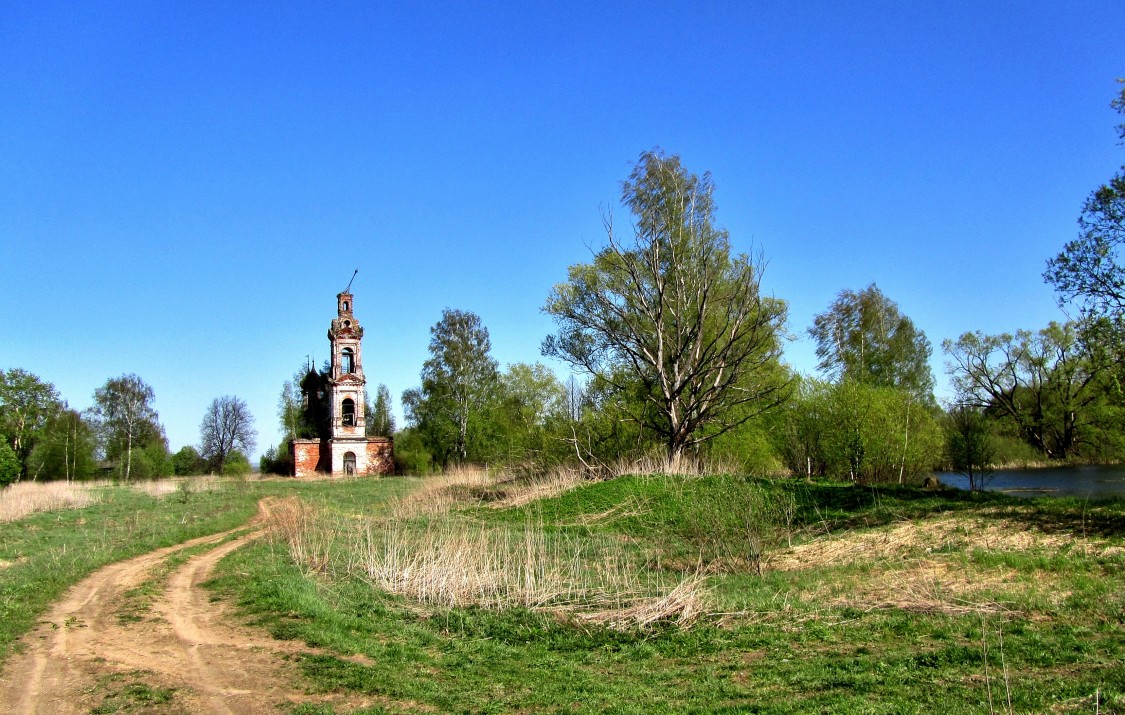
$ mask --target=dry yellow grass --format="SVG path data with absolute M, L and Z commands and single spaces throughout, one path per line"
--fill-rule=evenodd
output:
M 938 551 L 968 551 L 974 549 L 985 551 L 1025 552 L 1032 550 L 1045 550 L 1049 552 L 1076 549 L 1091 555 L 1108 555 L 1122 551 L 1104 541 L 1070 533 L 1047 533 L 1012 518 L 995 518 L 987 515 L 970 517 L 947 515 L 920 522 L 902 522 L 886 528 L 828 536 L 777 553 L 768 560 L 767 566 L 774 570 L 797 570 L 806 568 L 904 558 L 911 555 L 929 554 Z
M 19 482 L 0 490 L 0 522 L 14 521 L 38 512 L 81 508 L 100 502 L 105 489 L 116 485 L 111 479 L 75 482 L 58 481 L 38 482 Z M 210 491 L 219 487 L 219 478 L 214 476 L 137 481 L 128 484 L 129 488 L 142 492 L 156 498 L 162 498 L 186 489 L 192 492 L 204 490 Z
M 543 475 L 516 483 L 509 480 L 504 484 L 504 496 L 489 504 L 495 508 L 505 508 L 525 505 L 532 502 L 557 496 L 577 487 L 587 481 L 587 473 L 579 468 L 561 466 L 555 468 Z
M 645 501 L 631 495 L 626 499 L 610 508 L 601 512 L 581 515 L 565 525 L 591 526 L 589 525 L 611 522 L 617 519 L 640 516 L 650 511 L 645 505 Z
M 220 478 L 213 475 L 208 476 L 180 477 L 130 482 L 128 487 L 144 493 L 155 498 L 163 498 L 169 495 L 185 491 L 191 492 L 202 491 L 212 491 L 219 487 Z
M 577 487 L 595 477 L 591 470 L 574 466 L 558 466 L 544 473 L 533 476 L 516 475 L 502 470 L 495 471 L 473 466 L 451 468 L 441 475 L 425 478 L 422 486 L 396 503 L 393 509 L 394 515 L 402 517 L 446 513 L 464 504 L 485 504 L 494 508 L 510 508 L 559 495 Z M 731 466 L 684 457 L 679 464 L 671 466 L 661 457 L 643 457 L 635 460 L 623 460 L 605 467 L 599 472 L 602 476 L 617 477 L 625 475 L 678 476 L 701 476 L 731 472 Z
M 644 627 L 660 622 L 671 622 L 683 627 L 688 627 L 705 614 L 706 593 L 704 576 L 697 574 L 685 578 L 666 595 L 645 599 L 623 608 L 597 610 L 579 614 L 578 619 L 585 622 L 598 623 L 619 630 L 635 627 Z
M 647 455 L 634 459 L 624 459 L 609 465 L 608 472 L 613 477 L 632 475 L 699 477 L 718 474 L 728 474 L 737 472 L 741 468 L 736 464 L 713 460 L 707 460 L 686 456 L 682 457 L 677 463 L 671 464 L 662 456 Z
M 517 478 L 502 471 L 491 471 L 477 467 L 461 467 L 452 469 L 441 475 L 425 478 L 423 485 L 392 505 L 391 512 L 395 517 L 406 518 L 424 515 L 446 514 L 462 505 L 486 503 L 495 508 L 512 507 L 555 496 L 578 486 L 587 479 L 583 470 L 563 466 L 532 478 Z
M 495 477 L 483 468 L 454 468 L 443 474 L 425 478 L 419 488 L 392 503 L 390 510 L 393 515 L 402 518 L 424 515 L 434 515 L 446 513 L 454 509 L 468 491 L 474 488 L 487 488 L 495 483 Z
M 381 591 L 402 595 L 426 607 L 476 606 L 496 610 L 518 607 L 550 611 L 565 617 L 601 623 L 613 628 L 642 627 L 659 620 L 689 625 L 704 611 L 705 597 L 702 577 L 692 576 L 670 588 L 645 580 L 643 566 L 615 540 L 574 539 L 547 535 L 540 524 L 528 523 L 522 528 L 490 526 L 448 514 L 419 519 L 414 513 L 404 516 L 402 510 L 385 519 L 362 519 L 334 516 L 292 499 L 271 508 L 271 533 L 286 544 L 294 561 L 311 572 L 335 575 L 359 575 Z M 413 503 L 444 508 L 445 497 Z
M 945 559 L 911 559 L 898 564 L 884 563 L 874 565 L 871 570 L 861 575 L 835 578 L 832 588 L 805 595 L 814 597 L 825 605 L 850 607 L 866 611 L 891 608 L 917 612 L 957 615 L 972 613 L 993 613 L 1011 610 L 1017 596 L 1022 597 L 1035 589 L 1055 600 L 1066 596 L 1054 588 L 1054 579 L 1037 579 L 1035 583 L 1017 580 L 1016 571 L 1004 568 L 985 570 L 971 567 Z
M 879 529 L 823 537 L 772 555 L 767 564 L 771 570 L 790 571 L 827 567 L 859 565 L 865 568 L 853 577 L 834 576 L 831 587 L 823 586 L 801 596 L 829 605 L 854 607 L 866 610 L 885 608 L 956 614 L 1000 612 L 1009 609 L 1011 601 L 1033 594 L 1044 602 L 1059 603 L 1068 593 L 1050 574 L 1037 573 L 1034 579 L 1020 578 L 1014 569 L 1002 567 L 983 568 L 965 560 L 961 555 L 972 552 L 1036 552 L 1054 554 L 1079 550 L 1086 554 L 1104 556 L 1119 554 L 1121 549 L 1101 540 L 1070 533 L 1046 533 L 1014 518 L 987 514 L 968 516 L 942 516 L 920 522 L 903 522 Z
M 333 557 L 336 534 L 328 526 L 317 510 L 294 497 L 284 499 L 270 502 L 268 513 L 267 526 L 271 538 L 287 546 L 294 561 L 302 567 L 315 572 L 327 573 L 333 564 Z
M 75 482 L 53 481 L 51 482 L 18 482 L 0 490 L 0 522 L 8 522 L 17 520 L 38 512 L 62 509 L 80 508 L 95 503 L 101 499 L 100 487 L 106 486 L 109 482 Z

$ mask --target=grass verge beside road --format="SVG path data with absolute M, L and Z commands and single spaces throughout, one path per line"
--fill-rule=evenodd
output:
M 445 528 L 537 530 L 576 546 L 592 575 L 600 568 L 607 542 L 617 542 L 647 582 L 669 582 L 691 574 L 703 579 L 709 612 L 686 629 L 664 620 L 645 627 L 616 628 L 571 616 L 565 609 L 434 604 L 380 590 L 361 564 L 362 539 L 353 538 L 381 520 L 377 509 L 348 509 L 347 485 L 335 492 L 336 506 L 321 501 L 336 535 L 310 558 L 294 555 L 283 539 L 255 544 L 228 557 L 212 586 L 277 637 L 302 640 L 323 650 L 300 661 L 313 690 L 360 693 L 377 704 L 353 712 L 832 712 L 837 713 L 1122 712 L 1125 708 L 1125 505 L 928 492 L 910 488 L 870 488 L 729 477 L 627 477 L 583 485 L 537 501 L 504 508 L 506 484 L 459 488 L 466 505 L 410 516 L 423 534 L 430 519 Z
M 230 555 L 211 586 L 279 638 L 303 640 L 319 649 L 299 662 L 311 690 L 352 692 L 369 705 L 349 712 L 837 712 L 842 713 L 1125 712 L 1125 503 L 1011 499 L 1001 496 L 722 477 L 624 477 L 602 482 L 528 485 L 496 479 L 466 483 L 408 480 L 224 483 L 202 491 L 183 488 L 158 499 L 131 489 L 109 488 L 93 506 L 37 514 L 0 526 L 0 659 L 64 590 L 103 564 L 246 523 L 262 496 L 297 497 L 296 533 L 316 537 L 299 552 L 282 532 Z M 697 583 L 703 611 L 685 628 L 672 615 L 651 623 L 585 617 L 613 608 L 626 610 L 688 578 Z M 467 599 L 448 603 L 397 589 L 401 573 L 419 564 L 458 583 L 470 582 Z M 509 597 L 550 572 L 566 589 L 525 590 L 534 597 Z M 305 704 L 293 712 L 328 714 L 330 706 Z M 454 548 L 466 552 L 464 559 L 433 559 Z M 495 576 L 506 569 L 523 574 L 513 582 Z M 144 594 L 138 590 L 136 607 L 143 618 Z M 478 591 L 490 597 L 473 606 Z
M 100 490 L 99 500 L 90 506 L 37 513 L 19 520 L 0 524 L 0 663 L 6 660 L 20 635 L 30 629 L 41 615 L 72 586 L 101 566 L 194 538 L 234 528 L 248 521 L 256 511 L 257 490 L 249 484 L 238 489 L 229 486 L 157 498 L 127 487 L 107 487 Z
M 89 506 L 42 511 L 0 525 L 0 666 L 9 657 L 18 640 L 70 587 L 104 565 L 245 524 L 257 511 L 257 501 L 264 496 L 299 495 L 310 502 L 350 509 L 353 514 L 372 508 L 384 499 L 413 488 L 413 480 L 369 480 L 349 482 L 233 481 L 204 479 L 169 481 L 165 490 L 145 492 L 130 486 L 99 486 Z

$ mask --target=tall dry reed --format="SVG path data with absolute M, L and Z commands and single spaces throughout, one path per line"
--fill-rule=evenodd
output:
M 422 485 L 405 496 L 392 502 L 390 511 L 397 516 L 405 518 L 423 515 L 434 515 L 448 513 L 460 503 L 466 503 L 468 496 L 476 490 L 483 490 L 492 487 L 497 481 L 496 475 L 483 468 L 467 467 L 458 467 L 442 474 L 424 478 Z
M 742 470 L 738 463 L 684 456 L 677 462 L 671 463 L 663 456 L 649 454 L 633 459 L 622 459 L 607 466 L 608 476 L 617 477 L 632 475 L 643 476 L 666 476 L 699 477 L 712 475 L 737 473 Z
M 505 492 L 502 498 L 491 503 L 492 507 L 501 508 L 519 506 L 543 499 L 552 498 L 575 488 L 590 480 L 590 475 L 586 470 L 571 466 L 558 466 L 544 473 L 517 480 L 506 480 L 504 486 Z
M 338 570 L 342 575 L 351 570 L 350 560 L 343 558 L 339 546 L 347 543 L 346 536 L 347 532 L 314 507 L 306 504 L 294 497 L 270 503 L 268 523 L 269 535 L 275 543 L 279 542 L 287 547 L 294 562 L 308 571 L 320 573 L 331 573 Z
M 375 587 L 435 606 L 476 606 L 495 609 L 515 607 L 620 607 L 651 591 L 640 582 L 638 565 L 621 553 L 613 553 L 581 540 L 548 537 L 540 527 L 508 528 L 496 527 L 458 520 L 429 521 L 421 525 L 397 519 L 366 525 L 358 552 L 357 567 Z
M 539 523 L 529 522 L 521 526 L 499 526 L 483 524 L 448 514 L 435 518 L 394 515 L 384 519 L 360 519 L 337 517 L 293 500 L 273 510 L 273 534 L 287 545 L 293 560 L 309 571 L 336 576 L 351 575 L 366 579 L 373 587 L 434 607 L 476 606 L 496 610 L 518 607 L 545 610 L 618 628 L 647 625 L 659 620 L 690 624 L 703 610 L 705 597 L 702 580 L 694 576 L 672 586 L 644 570 L 640 555 L 631 553 L 617 540 L 548 534 Z
M 422 486 L 403 498 L 393 503 L 391 511 L 397 517 L 406 518 L 425 515 L 446 514 L 460 506 L 485 504 L 497 508 L 523 505 L 536 500 L 559 495 L 584 483 L 589 477 L 585 471 L 571 467 L 557 467 L 541 474 L 523 475 L 501 470 L 488 470 L 477 467 L 461 467 L 452 469 L 441 475 L 425 478 Z

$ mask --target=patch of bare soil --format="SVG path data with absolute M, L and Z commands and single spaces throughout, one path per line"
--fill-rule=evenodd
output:
M 199 588 L 219 559 L 264 533 L 258 528 L 236 537 L 237 530 L 204 537 L 105 567 L 74 587 L 51 611 L 37 629 L 24 638 L 25 651 L 9 660 L 0 679 L 0 712 L 23 715 L 110 712 L 245 715 L 285 712 L 295 703 L 312 699 L 297 689 L 298 678 L 289 654 L 312 651 L 290 642 L 277 641 L 229 620 L 222 604 L 212 603 L 207 592 Z M 172 572 L 145 619 L 120 618 L 119 608 L 128 602 L 127 593 L 141 584 L 168 557 L 182 549 L 213 544 L 214 548 L 192 558 Z

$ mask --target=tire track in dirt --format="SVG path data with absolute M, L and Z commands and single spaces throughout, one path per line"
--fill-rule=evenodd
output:
M 238 529 L 196 539 L 104 567 L 77 585 L 53 608 L 38 628 L 23 639 L 27 649 L 9 661 L 0 679 L 0 712 L 22 715 L 75 715 L 89 712 L 107 698 L 107 683 L 137 682 L 151 690 L 171 691 L 172 697 L 165 703 L 146 705 L 146 711 L 183 714 L 254 715 L 279 712 L 285 704 L 309 700 L 294 688 L 297 673 L 282 655 L 311 650 L 294 643 L 270 639 L 224 619 L 225 607 L 211 602 L 208 593 L 198 588 L 221 558 L 266 533 L 262 525 L 270 504 L 263 500 L 259 516 L 251 523 L 252 531 L 236 536 Z M 218 545 L 174 569 L 144 620 L 132 621 L 119 617 L 127 592 L 143 583 L 165 559 L 183 549 L 209 545 Z

